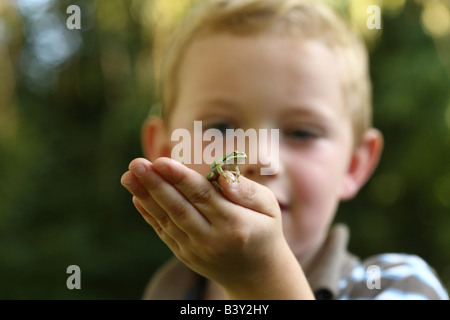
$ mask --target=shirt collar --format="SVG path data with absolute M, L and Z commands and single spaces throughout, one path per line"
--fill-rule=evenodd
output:
M 339 280 L 359 261 L 356 257 L 347 252 L 347 248 L 349 236 L 349 232 L 347 226 L 343 224 L 336 224 L 330 231 L 328 235 L 309 269 L 311 271 L 306 276 L 313 291 L 317 299 L 334 299 L 338 296 L 339 290 Z

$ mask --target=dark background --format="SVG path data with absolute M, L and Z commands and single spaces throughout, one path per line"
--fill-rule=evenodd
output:
M 186 0 L 109 0 L 87 1 L 26 0 L 0 1 L 0 299 L 139 299 L 150 276 L 171 254 L 133 207 L 130 194 L 120 185 L 120 178 L 131 160 L 142 155 L 140 144 L 140 127 L 155 100 L 154 65 L 169 32 L 192 1 Z M 384 1 L 330 1 L 360 27 L 370 48 L 372 77 L 374 82 L 374 124 L 385 133 L 385 148 L 381 162 L 374 176 L 356 199 L 341 206 L 336 219 L 351 225 L 350 250 L 363 257 L 382 252 L 402 252 L 418 254 L 433 266 L 449 289 L 450 283 L 450 26 L 449 1 Z M 383 17 L 382 30 L 370 30 L 365 26 L 367 6 L 379 3 Z M 66 287 L 67 267 L 74 264 L 81 268 L 81 290 L 70 290 Z M 68 5 L 78 5 L 81 10 L 81 30 L 69 30 L 66 25 Z

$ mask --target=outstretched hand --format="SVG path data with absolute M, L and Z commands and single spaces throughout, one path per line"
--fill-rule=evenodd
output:
M 159 158 L 153 163 L 145 159 L 140 158 L 132 161 L 127 172 L 122 177 L 121 182 L 133 195 L 133 203 L 143 217 L 153 228 L 162 240 L 182 262 L 196 272 L 218 283 L 230 298 L 258 299 L 291 298 L 297 299 L 313 297 L 304 277 L 302 270 L 287 244 L 282 232 L 281 215 L 277 200 L 269 189 L 244 177 L 235 183 L 229 183 L 221 176 L 218 181 L 223 190 L 219 192 L 204 176 L 169 158 Z M 291 281 L 297 279 L 297 283 Z

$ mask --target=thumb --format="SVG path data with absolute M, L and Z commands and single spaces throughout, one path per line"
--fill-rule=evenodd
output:
M 223 189 L 222 191 L 223 195 L 231 201 L 237 204 L 247 208 L 267 215 L 273 217 L 277 217 L 281 216 L 281 213 L 277 199 L 270 189 L 243 176 L 239 176 L 239 182 L 229 182 L 221 175 L 218 182 Z

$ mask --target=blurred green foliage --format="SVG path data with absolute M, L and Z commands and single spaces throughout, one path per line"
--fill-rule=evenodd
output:
M 84 1 L 19 0 L 0 4 L 0 289 L 0 299 L 139 299 L 150 276 L 171 254 L 132 206 L 130 194 L 118 183 L 130 160 L 142 155 L 140 145 L 140 127 L 155 100 L 153 52 L 158 52 L 167 32 L 157 24 L 169 21 L 151 13 L 153 1 Z M 450 285 L 450 72 L 449 34 L 431 37 L 423 23 L 424 4 L 420 1 L 394 1 L 399 4 L 395 11 L 383 11 L 383 29 L 373 31 L 375 36 L 370 40 L 372 77 L 374 82 L 374 123 L 385 135 L 385 148 L 379 168 L 355 200 L 342 204 L 336 220 L 351 225 L 350 249 L 362 257 L 381 252 L 406 252 L 419 254 L 434 267 L 449 289 Z M 67 6 L 77 4 L 82 12 L 82 30 L 67 30 Z M 81 267 L 81 290 L 70 290 L 66 288 L 67 267 L 73 263 Z M 166 10 L 183 10 L 183 6 L 167 6 Z

